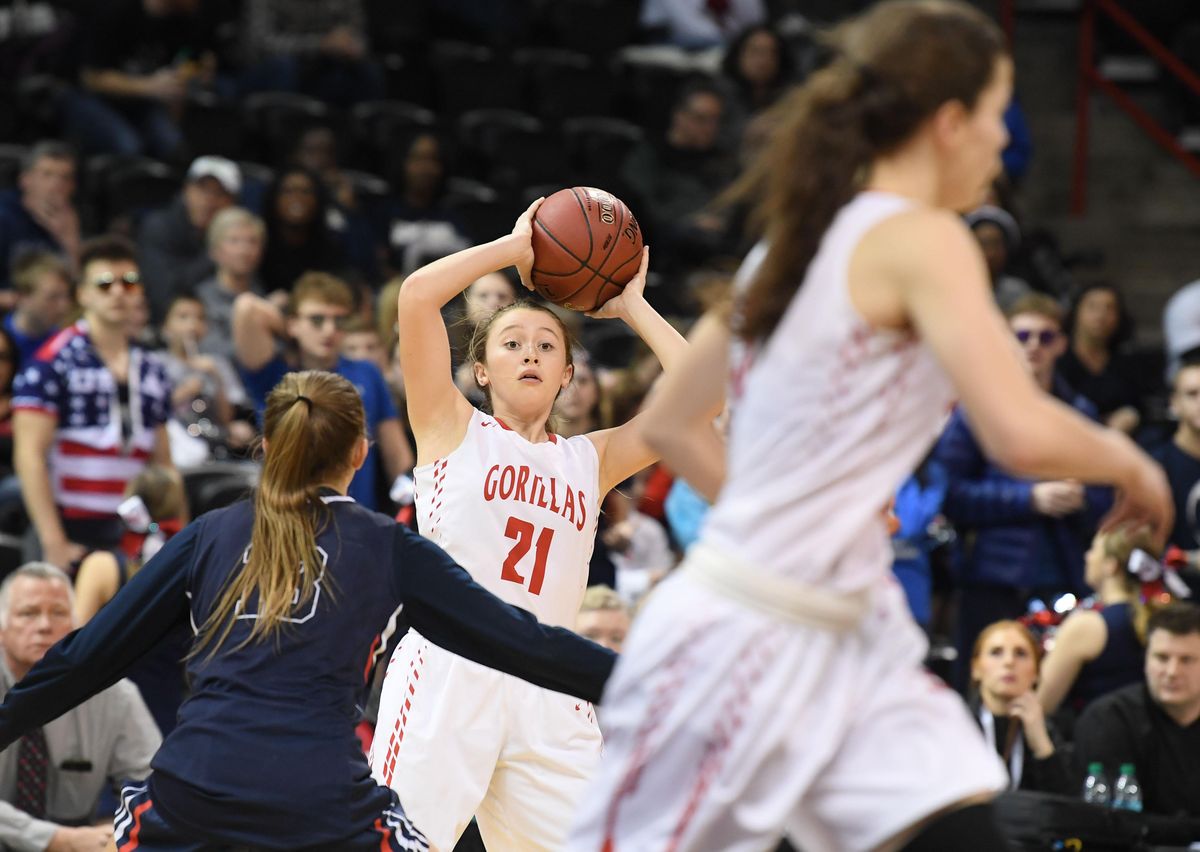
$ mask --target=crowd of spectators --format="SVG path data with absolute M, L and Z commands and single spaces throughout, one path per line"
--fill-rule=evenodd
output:
M 364 399 L 373 448 L 350 494 L 410 524 L 412 449 L 396 352 L 396 293 L 404 276 L 424 263 L 505 231 L 528 201 L 567 184 L 596 183 L 627 199 L 655 250 L 648 298 L 684 327 L 700 313 L 710 282 L 727 280 L 745 249 L 742 212 L 712 203 L 770 130 L 770 109 L 822 59 L 810 27 L 760 1 L 646 0 L 600 20 L 584 2 L 385 4 L 354 0 L 115 0 L 111 3 L 29 2 L 30 15 L 0 34 L 0 61 L 18 122 L 0 131 L 0 302 L 0 575 L 0 628 L 6 688 L 73 625 L 85 622 L 179 524 L 244 492 L 254 480 L 253 445 L 266 392 L 290 369 L 331 369 L 353 380 Z M 1113 495 L 1072 481 L 1023 481 L 989 462 L 958 411 L 924 465 L 897 493 L 897 570 L 919 624 L 954 647 L 952 679 L 1012 772 L 1014 788 L 1075 792 L 1087 760 L 1137 763 L 1151 808 L 1200 816 L 1200 794 L 1178 760 L 1200 761 L 1200 628 L 1184 603 L 1150 616 L 1127 548 L 1094 533 Z M 1176 493 L 1177 519 L 1171 542 L 1193 568 L 1200 563 L 1200 310 L 1200 281 L 1182 289 L 1165 314 L 1166 353 L 1143 346 L 1124 309 L 1125 284 L 1071 271 L 1021 211 L 1019 182 L 1032 153 L 1024 116 L 1014 102 L 1007 168 L 988 203 L 964 217 L 984 251 L 995 294 L 1031 373 L 1044 391 L 1154 447 Z M 45 731 L 0 756 L 0 848 L 65 848 L 92 818 L 106 778 L 141 778 L 182 694 L 177 672 L 164 657 L 127 684 L 114 687 Z M 623 484 L 606 499 L 579 631 L 618 648 L 639 602 L 696 536 L 707 506 L 686 484 L 659 467 Z M 571 314 L 580 341 L 574 380 L 559 400 L 557 430 L 567 436 L 623 422 L 635 413 L 656 377 L 655 363 L 622 328 Z M 472 327 L 519 296 L 516 280 L 494 273 L 469 288 L 450 328 L 460 386 L 479 399 L 463 349 Z M 1038 687 L 1042 642 L 1018 621 L 1041 608 L 1064 608 L 1095 593 L 1095 607 L 1067 620 Z M 66 779 L 39 803 L 23 797 L 15 751 L 47 749 Z M 1120 663 L 1122 677 L 1096 680 L 1094 666 Z

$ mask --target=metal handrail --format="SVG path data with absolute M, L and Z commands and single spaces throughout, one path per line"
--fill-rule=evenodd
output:
M 1200 98 L 1200 78 L 1169 49 L 1151 34 L 1132 16 L 1112 0 L 1084 0 L 1079 32 L 1075 151 L 1072 174 L 1071 213 L 1080 216 L 1086 209 L 1089 140 L 1090 100 L 1093 89 L 1106 95 L 1121 109 L 1152 139 L 1196 176 L 1200 178 L 1200 159 L 1183 148 L 1173 135 L 1117 85 L 1102 75 L 1094 66 L 1095 18 L 1098 13 L 1103 14 L 1120 27 L 1188 88 Z

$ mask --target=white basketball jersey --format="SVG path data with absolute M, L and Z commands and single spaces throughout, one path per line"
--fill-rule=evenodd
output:
M 727 479 L 702 533 L 703 541 L 781 575 L 843 591 L 859 590 L 875 582 L 891 565 L 891 549 L 883 510 L 903 480 L 921 460 L 941 430 L 953 400 L 952 384 L 931 353 L 912 332 L 874 329 L 863 320 L 850 302 L 847 271 L 854 250 L 871 227 L 909 208 L 912 202 L 891 194 L 864 191 L 842 209 L 828 229 L 798 291 L 766 345 L 750 346 L 735 341 L 731 351 L 731 406 Z M 744 285 L 766 254 L 762 244 L 749 254 L 738 277 Z
M 545 624 L 573 627 L 586 586 L 599 509 L 599 460 L 593 443 L 584 436 L 565 438 L 553 434 L 547 442 L 533 444 L 490 415 L 474 411 L 464 441 L 450 454 L 414 470 L 419 531 L 444 549 L 483 586 L 508 603 L 527 609 Z

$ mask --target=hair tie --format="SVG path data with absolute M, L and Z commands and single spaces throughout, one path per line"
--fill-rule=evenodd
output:
M 1162 563 L 1144 550 L 1136 547 L 1131 553 L 1127 562 L 1126 570 L 1144 584 L 1154 582 L 1161 578 L 1163 574 Z
M 312 400 L 306 396 L 302 394 L 297 394 L 295 399 L 292 404 L 294 405 L 296 401 L 297 402 L 301 401 L 305 403 L 311 413 L 313 406 Z

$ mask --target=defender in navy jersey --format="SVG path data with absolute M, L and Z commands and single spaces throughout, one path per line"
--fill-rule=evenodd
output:
M 394 792 L 374 783 L 355 733 L 356 706 L 381 630 L 400 614 L 432 641 L 477 662 L 592 701 L 597 700 L 613 662 L 612 654 L 561 628 L 541 626 L 532 615 L 503 603 L 479 586 L 437 546 L 342 495 L 366 453 L 361 403 L 349 381 L 330 373 L 289 373 L 271 395 L 266 412 L 264 477 L 254 504 L 243 502 L 205 515 L 174 537 L 87 626 L 58 643 L 0 706 L 0 747 L 108 686 L 179 622 L 189 623 L 198 636 L 187 666 L 193 692 L 180 708 L 178 724 L 153 760 L 153 775 L 142 785 L 124 790 L 115 828 L 120 848 L 214 850 L 233 844 L 273 849 L 428 849 L 424 837 L 408 820 Z M 299 545 L 303 560 L 277 559 Z

